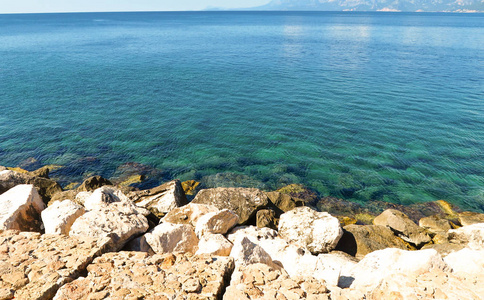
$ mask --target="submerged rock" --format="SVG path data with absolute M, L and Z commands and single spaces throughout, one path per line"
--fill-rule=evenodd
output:
M 279 223 L 279 234 L 289 242 L 298 244 L 309 249 L 313 254 L 326 253 L 334 249 L 336 246 L 343 233 L 339 223 L 338 219 L 325 212 L 317 212 L 308 207 L 299 207 L 281 215 Z
M 140 188 L 147 187 L 151 187 L 155 185 L 160 182 L 163 177 L 163 171 L 155 168 L 151 166 L 139 163 L 133 162 L 128 162 L 119 166 L 116 170 L 113 175 L 110 179 L 110 181 L 117 185 L 124 186 L 132 186 Z
M 33 185 L 17 185 L 6 192 L 0 195 L 0 230 L 5 230 L 12 229 L 26 231 L 41 231 L 40 213 L 44 210 L 45 205 Z
M 250 177 L 244 174 L 239 174 L 228 172 L 220 173 L 211 175 L 205 176 L 201 179 L 201 186 L 205 188 L 216 188 L 223 187 L 221 188 L 236 187 L 253 188 L 262 189 L 266 188 L 265 184 Z
M 316 203 L 315 202 L 319 199 L 316 193 L 315 192 L 300 184 L 291 184 L 278 189 L 276 192 L 289 195 L 290 196 L 296 201 L 311 205 Z
M 200 191 L 191 203 L 212 205 L 220 209 L 228 209 L 234 211 L 239 217 L 238 224 L 245 224 L 249 219 L 253 218 L 258 210 L 267 206 L 269 200 L 268 199 L 265 193 L 257 189 L 251 188 L 216 188 L 212 189 L 206 189 Z
M 201 183 L 194 180 L 189 180 L 181 183 L 184 191 L 187 196 L 191 196 L 195 195 L 198 191 L 198 188 L 200 184 Z

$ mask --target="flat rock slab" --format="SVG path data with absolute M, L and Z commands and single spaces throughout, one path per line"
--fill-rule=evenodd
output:
M 221 299 L 224 285 L 226 286 L 234 267 L 233 259 L 226 257 L 217 257 L 206 255 L 195 255 L 197 256 L 167 254 L 150 256 L 145 253 L 137 252 L 120 252 L 106 254 L 96 259 L 88 268 L 88 277 L 80 278 L 62 287 L 55 296 L 54 300 L 101 299 L 107 298 L 115 299 Z
M 236 299 L 240 300 L 259 299 L 310 299 L 314 300 L 318 299 L 325 300 L 329 299 L 329 292 L 324 282 L 311 277 L 302 277 L 300 276 L 291 278 L 284 270 L 277 270 L 265 264 L 254 264 L 237 269 L 232 278 L 231 284 L 224 295 L 223 300 L 229 300 Z
M 0 290 L 2 299 L 51 299 L 62 285 L 71 281 L 79 275 L 93 259 L 106 251 L 110 239 L 94 239 L 86 237 L 70 237 L 62 235 L 41 235 L 37 233 L 8 230 L 0 233 Z

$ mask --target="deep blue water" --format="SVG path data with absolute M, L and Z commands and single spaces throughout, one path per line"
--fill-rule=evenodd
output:
M 32 156 L 42 164 L 60 164 L 67 167 L 56 175 L 63 185 L 94 173 L 110 178 L 118 166 L 126 162 L 138 162 L 163 170 L 161 181 L 172 178 L 203 180 L 207 186 L 228 185 L 254 186 L 270 190 L 292 183 L 303 183 L 324 195 L 331 195 L 356 201 L 381 200 L 403 204 L 444 199 L 469 210 L 484 211 L 484 14 L 439 14 L 308 12 L 189 12 L 183 13 L 113 13 L 0 15 L 0 165 L 15 166 Z

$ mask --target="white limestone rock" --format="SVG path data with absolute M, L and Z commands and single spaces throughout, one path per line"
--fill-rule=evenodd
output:
M 351 271 L 351 276 L 355 280 L 352 282 L 347 282 L 346 286 L 350 283 L 352 288 L 367 290 L 372 289 L 378 285 L 382 279 L 390 277 L 396 274 L 405 274 L 409 276 L 417 275 L 423 273 L 432 271 L 433 269 L 442 270 L 446 270 L 447 266 L 438 252 L 432 249 L 416 251 L 409 251 L 393 248 L 375 251 L 366 255 Z
M 12 188 L 0 195 L 0 230 L 4 230 L 13 229 L 23 231 L 40 231 L 41 227 L 40 214 L 45 209 L 45 205 L 35 187 L 32 185 L 21 184 Z
M 337 285 L 341 276 L 349 276 L 350 271 L 356 262 L 346 256 L 338 254 L 321 254 L 318 256 L 312 255 L 308 249 L 289 243 L 278 235 L 276 231 L 268 228 L 260 228 L 253 226 L 241 226 L 233 229 L 227 236 L 230 241 L 234 242 L 238 239 L 247 238 L 252 242 L 263 248 L 270 256 L 274 263 L 279 264 L 284 268 L 291 277 L 298 276 L 305 277 L 309 275 L 317 279 L 326 281 L 328 285 Z
M 279 234 L 290 243 L 294 243 L 300 246 L 306 247 L 313 254 L 325 253 L 329 252 L 335 248 L 339 240 L 343 234 L 343 232 L 338 219 L 325 212 L 318 212 L 308 207 L 298 207 L 290 211 L 281 215 L 279 223 Z
M 187 224 L 195 227 L 198 221 L 202 216 L 206 214 L 221 211 L 213 205 L 190 203 L 184 206 L 176 208 L 170 211 L 162 220 L 163 223 L 182 224 Z
M 88 197 L 84 199 L 84 206 L 88 211 L 99 208 L 107 207 L 111 204 L 116 202 L 120 202 L 131 203 L 128 197 L 124 195 L 121 191 L 116 188 L 112 186 L 104 186 L 97 189 L 92 192 Z M 89 194 L 85 194 L 81 198 L 86 196 Z
M 209 233 L 216 234 L 225 234 L 238 223 L 239 218 L 237 214 L 232 211 L 227 209 L 225 209 L 218 211 L 209 213 L 204 215 L 199 218 L 196 224 L 195 231 L 199 238 L 205 234 Z
M 458 251 L 450 254 L 445 257 L 444 260 L 454 273 L 459 274 L 470 274 L 468 275 L 476 274 L 480 274 L 484 275 L 484 250 L 474 250 L 467 248 Z
M 94 191 L 92 195 L 85 201 L 85 207 L 87 211 L 84 215 L 75 220 L 69 232 L 69 236 L 82 235 L 93 237 L 111 237 L 113 242 L 113 250 L 119 250 L 131 239 L 147 231 L 149 227 L 148 221 L 141 211 L 120 191 L 115 188 L 104 186 Z
M 467 244 L 467 247 L 473 250 L 484 250 L 484 223 L 477 223 L 470 225 L 461 227 L 461 228 L 450 230 L 448 232 L 448 236 L 450 241 L 454 242 Z
M 198 249 L 199 240 L 194 231 L 193 227 L 189 225 L 181 224 L 162 223 L 154 228 L 151 232 L 145 234 L 146 241 L 151 247 L 155 253 L 170 253 L 174 252 L 183 253 L 195 253 Z
M 198 251 L 194 254 L 209 254 L 219 256 L 229 256 L 233 246 L 233 244 L 229 241 L 221 234 L 212 234 L 208 233 L 203 235 L 200 239 L 198 245 Z
M 63 201 L 55 201 L 53 204 L 42 211 L 41 215 L 45 230 L 45 234 L 68 234 L 72 225 L 74 221 L 85 213 L 85 209 L 81 206 L 77 204 L 70 200 L 65 200 Z
M 246 266 L 252 264 L 260 263 L 272 266 L 273 264 L 271 257 L 263 248 L 256 244 L 252 242 L 246 237 L 242 237 L 234 241 L 234 245 L 229 255 L 234 258 L 235 263 L 236 267 L 241 266 Z

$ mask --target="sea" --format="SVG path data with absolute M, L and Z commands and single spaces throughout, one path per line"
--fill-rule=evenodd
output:
M 275 190 L 289 184 L 302 184 L 323 196 L 332 196 L 364 204 L 375 199 L 404 205 L 442 199 L 468 210 L 484 212 L 484 14 L 356 12 L 165 12 L 22 14 L 0 15 L 0 166 L 31 168 L 52 164 L 64 166 L 50 175 L 64 186 L 95 174 L 110 178 L 125 166 L 143 166 L 157 171 L 150 181 L 138 184 L 142 189 L 172 179 L 201 181 L 206 187 L 241 186 Z

